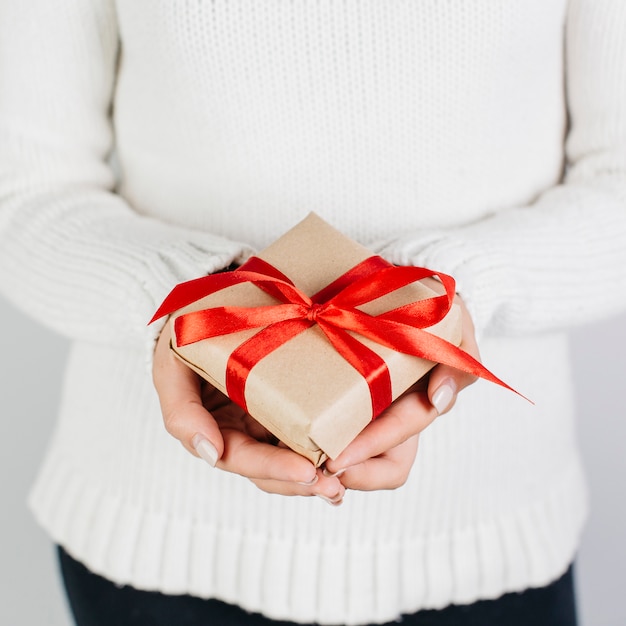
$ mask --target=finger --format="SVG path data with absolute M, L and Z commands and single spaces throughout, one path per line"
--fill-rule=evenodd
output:
M 341 474 L 340 480 L 344 486 L 350 489 L 364 491 L 396 489 L 404 485 L 409 475 L 417 453 L 419 438 L 419 434 L 412 437 L 382 456 L 371 458 L 358 465 L 349 468 Z
M 256 440 L 246 433 L 240 430 L 227 428 L 222 431 L 224 443 L 224 450 L 217 467 L 252 479 L 311 484 L 315 479 L 317 471 L 312 462 L 288 448 Z
M 269 493 L 290 496 L 300 496 L 311 497 L 316 496 L 333 506 L 337 506 L 341 504 L 345 495 L 346 489 L 337 478 L 326 478 L 318 471 L 319 477 L 315 484 L 309 486 L 291 482 L 271 480 L 256 479 L 252 479 L 252 482 L 261 489 Z
M 336 459 L 327 461 L 325 465 L 326 473 L 331 475 L 382 454 L 403 443 L 420 432 L 430 424 L 437 415 L 426 394 L 417 392 L 410 392 L 399 398 L 375 420 L 369 423 L 366 427 L 355 439 Z
M 440 363 L 431 372 L 428 378 L 428 396 L 432 404 L 440 415 L 451 409 L 455 402 L 458 392 L 476 381 L 477 377 L 471 374 Z M 480 353 L 476 340 L 474 326 L 470 315 L 461 298 L 457 297 L 456 302 L 461 309 L 462 331 L 462 339 L 459 347 L 476 359 L 480 361 Z
M 155 351 L 153 369 L 153 381 L 158 394 L 166 430 L 183 444 L 188 451 L 214 465 L 222 454 L 224 449 L 224 443 L 218 426 L 211 414 L 205 409 L 202 402 L 200 377 L 175 357 L 169 348 L 170 332 L 168 323 L 164 328 Z

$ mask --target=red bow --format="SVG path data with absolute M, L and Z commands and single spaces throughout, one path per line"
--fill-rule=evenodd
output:
M 256 363 L 293 337 L 317 324 L 334 347 L 367 381 L 372 399 L 372 416 L 377 417 L 392 401 L 391 379 L 385 361 L 347 331 L 352 331 L 396 351 L 448 365 L 496 383 L 510 390 L 514 390 L 487 370 L 483 365 L 460 348 L 424 330 L 442 320 L 450 310 L 455 294 L 455 280 L 448 275 L 417 267 L 395 267 L 376 255 L 360 263 L 310 298 L 296 287 L 291 280 L 270 264 L 255 256 L 235 271 L 215 274 L 183 283 L 174 288 L 155 314 L 150 323 L 213 293 L 237 284 L 250 282 L 278 300 L 279 304 L 257 307 L 218 307 L 187 313 L 176 318 L 174 330 L 178 347 L 213 337 L 255 328 L 264 328 L 236 348 L 229 357 L 226 373 L 226 390 L 230 399 L 246 409 L 245 386 L 248 375 Z M 370 315 L 355 308 L 409 284 L 436 275 L 445 289 L 445 294 L 410 303 L 378 315 Z

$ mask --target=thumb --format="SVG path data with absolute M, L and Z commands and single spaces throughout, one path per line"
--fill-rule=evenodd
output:
M 476 381 L 477 377 L 447 365 L 439 364 L 430 372 L 428 388 L 428 398 L 439 415 L 448 411 L 454 404 L 459 391 Z M 462 337 L 459 347 L 476 359 L 480 361 L 480 355 L 475 335 L 474 326 L 467 308 L 461 298 L 457 296 L 456 301 L 461 310 L 462 330 Z
M 458 392 L 475 381 L 476 377 L 446 365 L 437 365 L 431 372 L 429 377 L 428 392 L 428 397 L 432 405 L 440 415 L 451 409 L 455 402 Z

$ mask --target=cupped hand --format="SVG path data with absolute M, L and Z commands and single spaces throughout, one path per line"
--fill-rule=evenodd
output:
M 174 437 L 192 454 L 221 469 L 247 477 L 264 491 L 286 495 L 316 495 L 333 504 L 341 503 L 345 489 L 337 477 L 327 477 L 308 460 L 282 445 L 263 427 L 223 394 L 199 377 L 196 373 L 175 357 L 170 349 L 171 332 L 170 325 L 166 324 L 157 342 L 153 363 L 153 381 L 158 394 L 166 430 Z
M 433 368 L 429 375 L 415 385 L 401 396 L 375 420 L 371 422 L 337 458 L 326 462 L 324 472 L 325 476 L 338 477 L 346 488 L 366 491 L 398 488 L 406 482 L 417 453 L 419 434 L 439 416 L 450 410 L 456 401 L 458 392 L 475 381 L 477 377 L 441 364 Z M 470 314 L 461 298 L 457 296 L 455 300 L 461 309 L 462 327 L 462 338 L 460 347 L 476 359 L 481 360 Z M 438 289 L 438 284 L 433 284 L 433 288 Z

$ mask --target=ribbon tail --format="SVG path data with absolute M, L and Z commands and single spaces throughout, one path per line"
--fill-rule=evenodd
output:
M 337 351 L 368 383 L 372 404 L 372 419 L 374 419 L 392 403 L 392 387 L 390 374 L 387 365 L 382 357 L 343 330 L 318 320 L 319 327 L 326 335 L 330 342 Z
M 528 398 L 497 377 L 476 359 L 462 349 L 443 339 L 422 329 L 368 315 L 356 310 L 349 313 L 354 320 L 349 329 L 354 331 L 394 350 L 434 362 L 444 364 L 499 385 L 513 392 L 532 403 Z
M 440 338 L 425 331 L 418 331 L 429 336 L 428 340 L 435 352 L 425 351 L 428 355 L 424 357 L 429 360 L 433 360 L 441 364 L 447 365 L 475 376 L 496 384 L 513 392 L 533 404 L 531 400 L 496 376 L 479 361 L 469 354 L 460 348 Z
M 231 353 L 226 368 L 226 392 L 230 399 L 247 411 L 247 404 L 245 396 L 245 387 L 248 376 L 253 367 L 261 360 L 289 340 L 313 325 L 313 322 L 305 319 L 293 319 L 275 323 L 265 328 L 242 343 Z
M 418 349 L 407 353 L 438 363 L 446 365 L 496 384 L 513 392 L 533 404 L 531 400 L 496 376 L 479 361 L 460 348 L 437 336 L 420 329 L 413 329 L 415 333 L 423 335 L 423 339 L 416 342 L 420 344 Z

